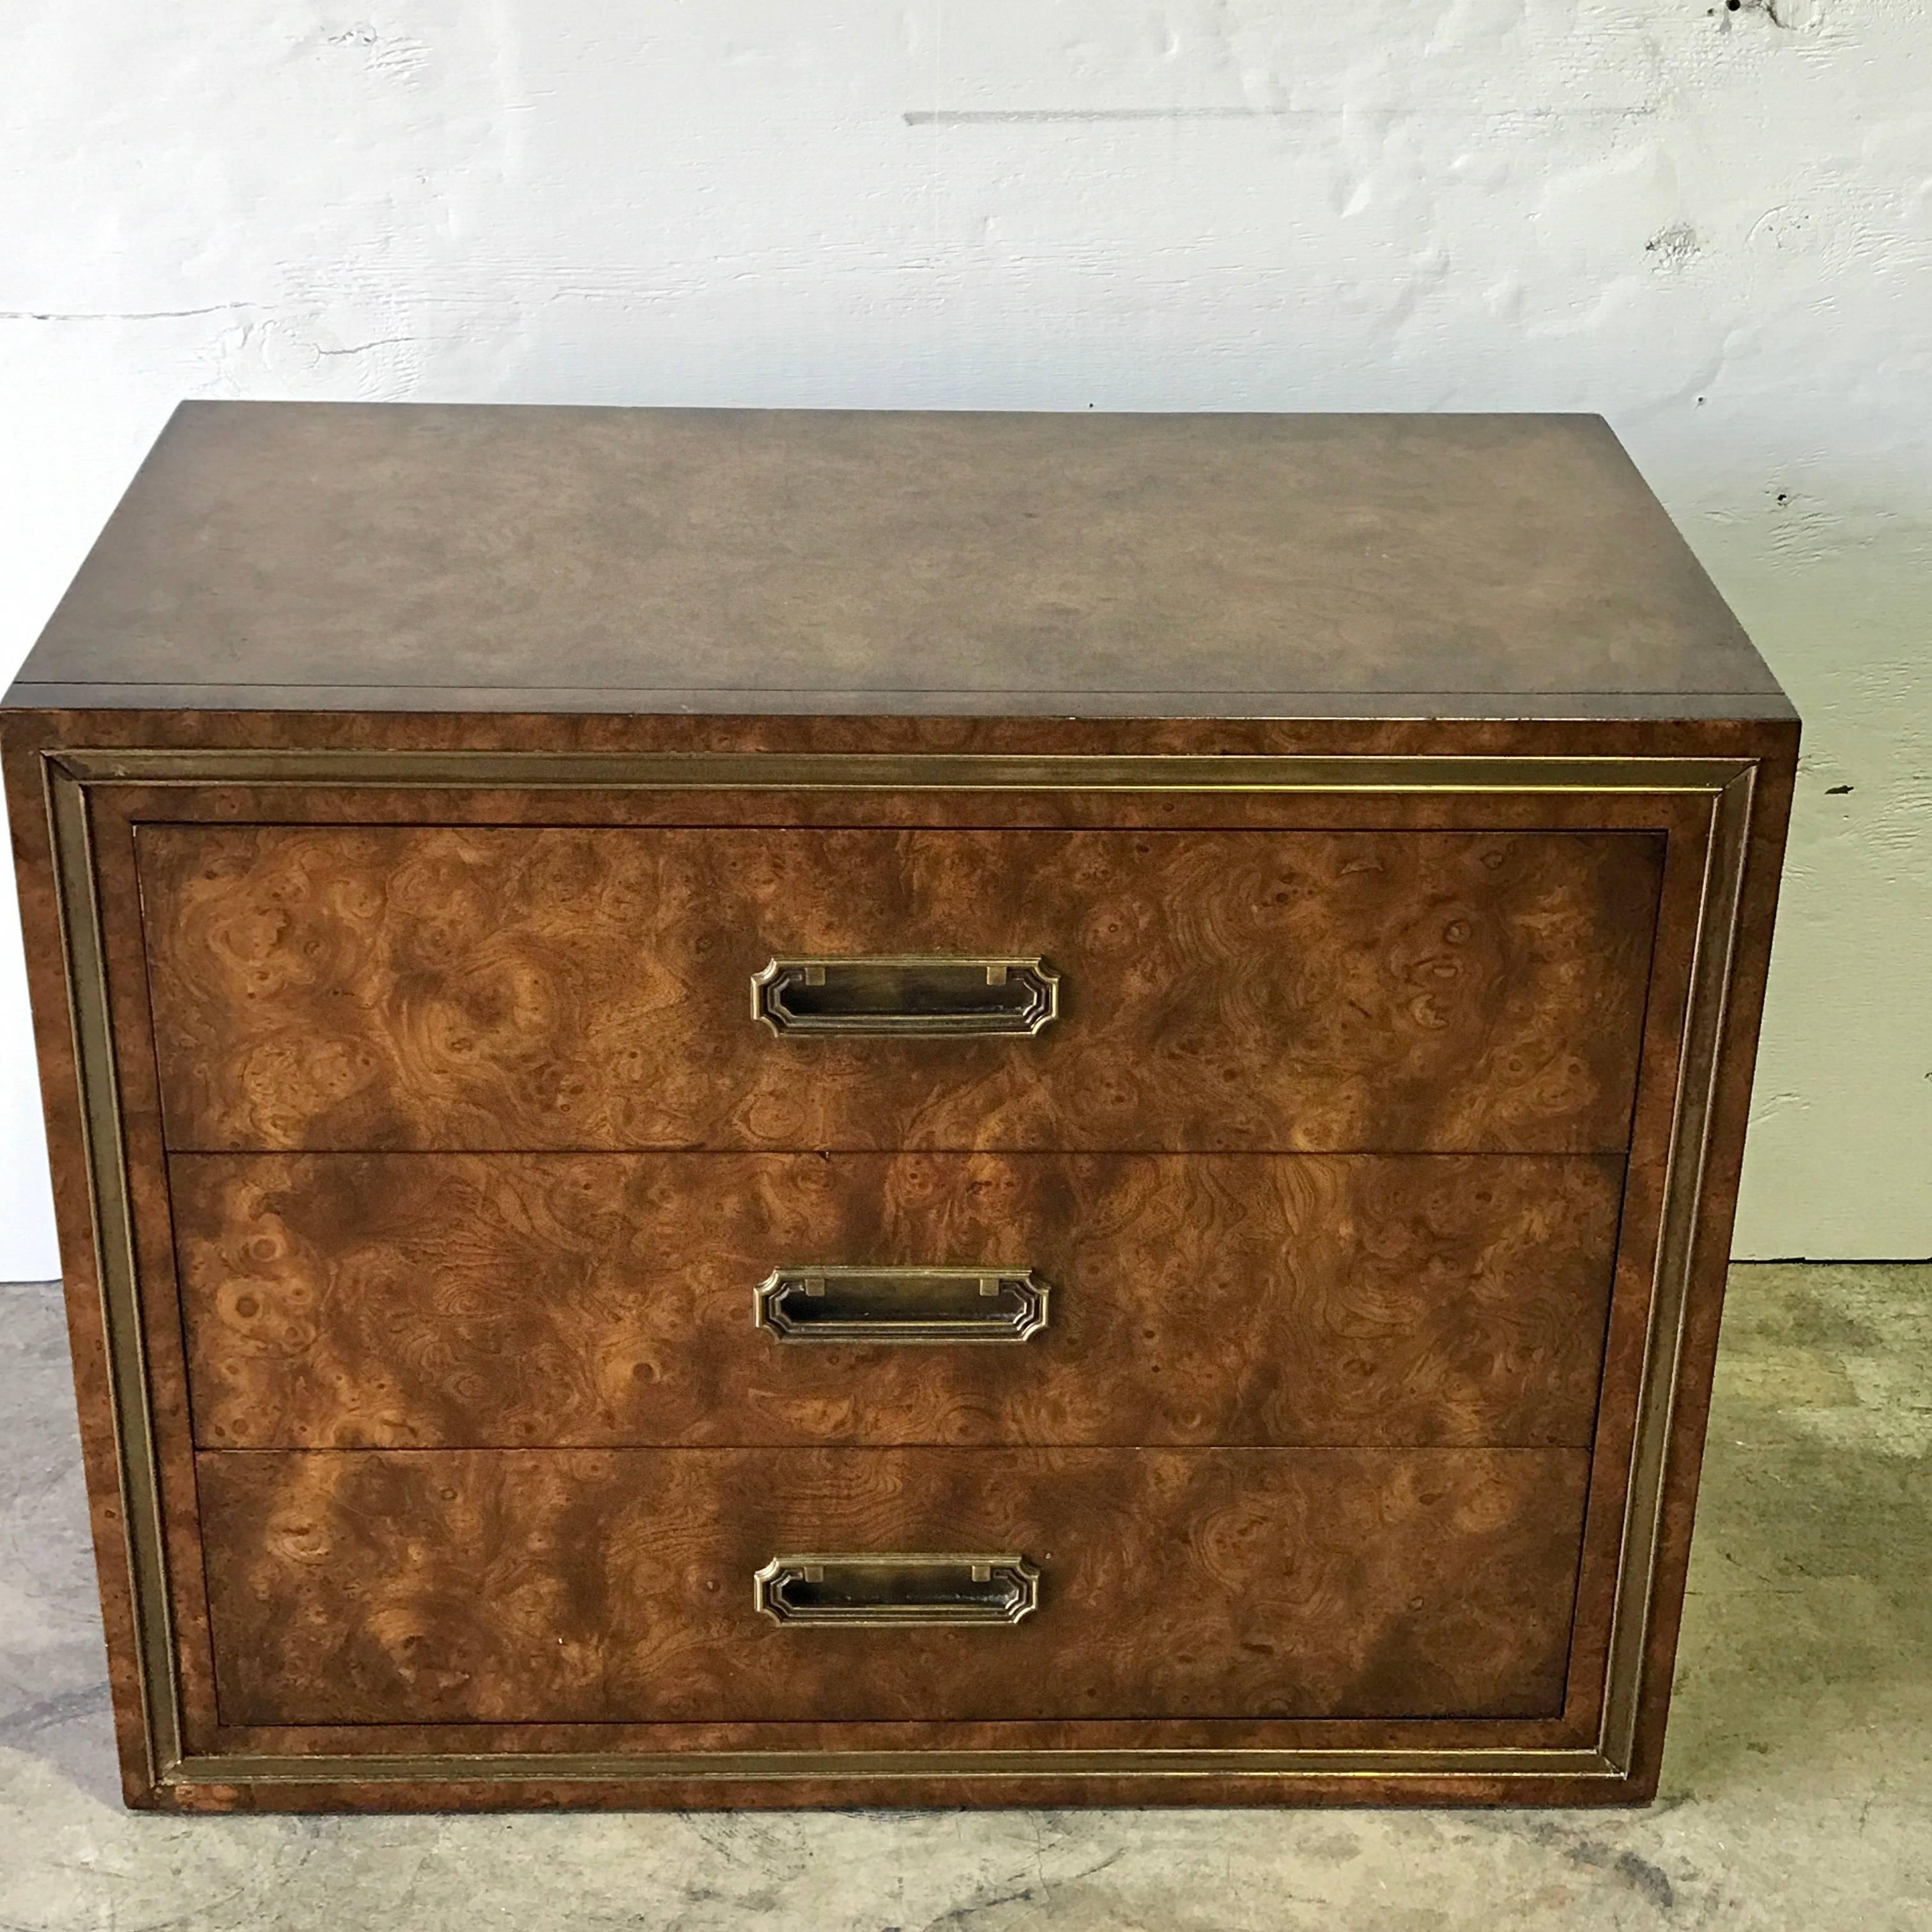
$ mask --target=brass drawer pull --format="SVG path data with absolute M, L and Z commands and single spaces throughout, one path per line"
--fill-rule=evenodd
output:
M 782 1342 L 905 1344 L 1016 1342 L 1025 1341 L 1047 1327 L 1049 1286 L 1029 1270 L 994 1270 L 967 1268 L 885 1268 L 814 1266 L 776 1269 L 755 1291 L 756 1324 Z
M 784 1555 L 775 1557 L 754 1575 L 754 1606 L 781 1624 L 867 1625 L 1008 1624 L 1018 1622 L 1037 1608 L 1040 1570 L 1018 1553 L 949 1554 L 922 1552 Z
M 1058 976 L 1036 958 L 906 956 L 774 958 L 752 978 L 752 1013 L 777 1033 L 954 1036 L 1036 1034 L 1057 1017 Z

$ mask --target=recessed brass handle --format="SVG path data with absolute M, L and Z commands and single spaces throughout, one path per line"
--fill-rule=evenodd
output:
M 754 1607 L 784 1624 L 903 1625 L 1010 1624 L 1017 1623 L 1037 1608 L 1040 1570 L 1018 1553 L 868 1552 L 776 1556 L 754 1575 Z
M 826 1265 L 776 1268 L 757 1288 L 755 1323 L 782 1342 L 910 1344 L 1020 1342 L 1047 1326 L 1050 1287 L 1030 1269 L 1004 1270 L 968 1268 L 875 1268 Z
M 1028 1035 L 1038 1034 L 1058 1016 L 1059 977 L 1038 958 L 892 956 L 774 958 L 752 977 L 752 1016 L 779 1034 L 922 1036 Z

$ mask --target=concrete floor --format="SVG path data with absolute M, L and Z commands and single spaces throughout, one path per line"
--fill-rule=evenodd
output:
M 743 1927 L 824 1932 L 1027 1932 L 1036 1927 L 1174 1932 L 1346 1927 L 1352 1932 L 1723 1926 L 1729 1932 L 1924 1932 L 1932 1925 L 1932 1268 L 1758 1265 L 1735 1270 L 1663 1798 L 1648 1810 L 1562 1813 L 1079 1812 L 199 1820 L 129 1816 L 117 1802 L 62 1326 L 50 1287 L 0 1288 L 0 1932 L 137 1932 L 137 1929 L 579 1932 Z

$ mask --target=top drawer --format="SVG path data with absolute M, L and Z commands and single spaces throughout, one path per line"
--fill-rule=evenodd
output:
M 1661 836 L 1632 832 L 462 828 L 146 826 L 137 839 L 164 1113 L 170 1144 L 180 1149 L 957 1149 L 1610 1151 L 1626 1143 L 1663 854 Z M 1040 956 L 1057 975 L 1058 1015 L 1036 1033 L 988 1036 L 777 1033 L 753 1017 L 753 976 L 775 956 Z

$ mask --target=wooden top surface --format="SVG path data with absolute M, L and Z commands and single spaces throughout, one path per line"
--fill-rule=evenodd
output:
M 1604 423 L 1587 416 L 1006 414 L 195 402 L 176 411 L 6 698 L 10 706 L 1202 716 L 1788 717 L 1778 684 Z

